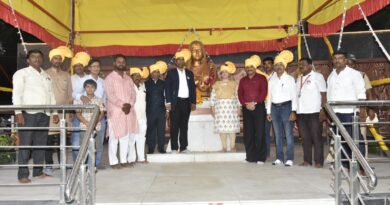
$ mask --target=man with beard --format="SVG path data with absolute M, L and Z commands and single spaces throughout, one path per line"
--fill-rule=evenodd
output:
M 130 165 L 127 161 L 129 142 L 130 135 L 138 133 L 138 127 L 135 109 L 134 106 L 136 99 L 136 95 L 135 86 L 130 76 L 126 74 L 126 57 L 121 54 L 115 55 L 113 64 L 114 70 L 105 78 L 104 87 L 107 98 L 107 102 L 106 106 L 109 136 L 109 146 L 108 150 L 109 154 L 109 160 L 110 166 L 114 169 L 119 169 L 123 167 L 130 167 Z M 119 161 L 117 157 L 118 142 L 119 144 Z
M 165 84 L 166 108 L 170 113 L 171 125 L 171 145 L 172 153 L 175 154 L 178 149 L 183 153 L 188 153 L 187 147 L 188 145 L 188 124 L 189 120 L 190 112 L 196 110 L 196 103 L 195 84 L 193 72 L 185 68 L 185 63 L 189 60 L 189 56 L 186 55 L 183 50 L 175 54 L 176 64 L 177 68 L 169 70 L 167 73 Z M 180 149 L 178 143 L 178 138 L 180 142 Z
M 13 76 L 13 93 L 12 97 L 13 105 L 19 106 L 34 105 L 55 105 L 56 103 L 54 94 L 52 88 L 52 80 L 48 74 L 41 68 L 43 61 L 43 53 L 39 50 L 30 50 L 27 54 L 27 59 L 28 67 L 18 70 Z M 15 119 L 18 127 L 48 127 L 50 119 L 50 112 L 46 110 L 15 110 Z M 20 166 L 18 172 L 18 179 L 20 183 L 31 183 L 29 176 L 29 169 L 27 166 L 31 152 L 34 164 L 43 165 L 45 158 L 45 149 L 32 149 L 32 151 L 28 148 L 19 148 L 18 159 L 18 163 Z M 19 130 L 19 146 L 44 146 L 47 144 L 48 130 L 42 129 L 40 130 Z M 33 177 L 38 178 L 45 178 L 47 175 L 43 173 L 43 169 L 40 165 L 33 168 Z M 57 124 L 59 119 L 56 111 L 53 111 L 53 123 Z
M 334 52 L 332 61 L 335 68 L 333 70 L 330 74 L 327 80 L 327 99 L 329 102 L 346 101 L 355 101 L 362 100 L 366 99 L 366 92 L 364 80 L 360 72 L 352 68 L 347 65 L 348 61 L 347 57 L 347 53 L 342 51 Z M 334 107 L 335 113 L 342 123 L 352 123 L 354 116 L 358 110 L 353 106 L 347 107 L 343 106 L 341 107 Z M 365 150 L 364 143 L 362 143 L 363 137 L 359 134 L 359 141 L 360 139 L 359 147 L 362 154 L 365 155 Z M 346 144 L 342 144 L 348 156 L 351 157 L 351 152 L 350 148 Z M 352 138 L 352 125 L 343 125 Z M 343 162 L 343 167 L 349 168 L 349 162 Z M 346 156 L 342 152 L 342 159 L 346 159 Z M 343 136 L 342 139 L 344 141 Z
M 49 52 L 49 59 L 52 66 L 46 70 L 47 74 L 51 77 L 52 81 L 52 88 L 56 101 L 56 105 L 72 105 L 72 86 L 71 79 L 69 73 L 62 70 L 62 64 L 65 59 L 65 52 L 57 48 L 53 49 Z M 57 158 L 59 163 L 60 161 L 60 148 L 54 149 L 47 149 L 45 153 L 45 158 L 46 166 L 43 172 L 47 175 L 51 176 L 53 175 L 51 166 L 49 166 L 53 164 L 53 151 L 56 150 L 57 152 Z M 51 130 L 47 139 L 47 146 L 54 146 L 56 143 L 58 146 L 60 141 L 59 136 L 59 130 Z M 58 127 L 59 124 L 50 123 L 50 127 Z
M 264 71 L 267 76 L 267 82 L 274 74 L 274 68 L 273 63 L 274 65 L 274 59 L 271 57 L 266 57 L 263 61 L 263 65 Z M 267 153 L 267 157 L 271 156 L 270 155 L 270 135 L 272 127 L 272 121 L 270 121 L 266 120 L 265 125 L 265 137 Z M 265 101 L 269 100 L 268 97 L 267 97 Z

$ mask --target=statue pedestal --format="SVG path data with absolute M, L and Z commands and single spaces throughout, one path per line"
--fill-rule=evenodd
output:
M 220 138 L 218 134 L 214 132 L 214 119 L 211 114 L 211 110 L 209 101 L 204 101 L 202 104 L 198 105 L 196 110 L 193 113 L 192 111 L 189 119 L 188 132 L 188 147 L 187 147 L 189 151 L 202 152 L 207 152 L 220 151 L 222 150 L 222 146 Z M 168 152 L 171 151 L 170 143 L 169 142 L 167 149 Z

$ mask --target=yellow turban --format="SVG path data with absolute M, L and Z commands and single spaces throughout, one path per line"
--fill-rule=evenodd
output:
M 78 52 L 72 59 L 71 65 L 72 67 L 77 64 L 82 64 L 84 68 L 85 67 L 87 66 L 90 60 L 90 56 L 85 52 Z
M 49 56 L 49 60 L 51 61 L 54 56 L 59 56 L 57 55 L 61 56 L 62 60 L 62 62 L 64 61 L 64 57 L 65 57 L 62 51 L 56 48 L 51 50 L 50 49 Z
M 168 66 L 167 65 L 164 61 L 157 61 L 156 63 L 150 66 L 150 73 L 151 73 L 157 70 L 161 73 L 159 74 L 164 74 L 167 70 Z
M 67 58 L 71 58 L 73 57 L 73 53 L 70 49 L 69 47 L 65 46 L 61 46 L 57 47 L 57 49 L 62 51 L 63 55 Z
M 56 48 L 51 50 L 49 53 L 49 60 L 51 61 L 54 56 L 60 55 L 62 59 L 63 62 L 65 58 L 65 57 L 70 58 L 72 58 L 73 54 L 71 50 L 68 47 L 64 46 L 60 46 Z
M 235 73 L 236 69 L 236 68 L 235 64 L 229 61 L 226 61 L 225 63 L 221 65 L 220 69 L 221 73 L 223 71 L 229 72 L 227 73 L 231 74 Z
M 149 74 L 149 69 L 147 67 L 143 67 L 142 69 L 142 73 L 141 77 L 144 79 L 148 78 Z
M 184 58 L 185 62 L 186 62 L 191 58 L 191 54 L 190 50 L 186 49 L 182 49 L 182 50 L 176 53 L 175 56 L 176 60 L 178 58 L 182 58 L 180 57 Z
M 292 52 L 288 50 L 284 50 L 278 54 L 275 58 L 274 62 L 275 66 L 276 64 L 281 63 L 283 64 L 285 68 L 287 68 L 287 64 L 293 61 L 294 57 Z
M 137 74 L 139 74 L 141 77 L 142 78 L 146 79 L 149 75 L 149 71 L 147 67 L 143 67 L 142 69 L 138 67 L 130 67 L 129 69 L 130 75 Z
M 261 64 L 261 58 L 257 55 L 252 55 L 251 57 L 245 60 L 245 67 L 249 67 L 253 66 L 255 68 L 259 67 Z

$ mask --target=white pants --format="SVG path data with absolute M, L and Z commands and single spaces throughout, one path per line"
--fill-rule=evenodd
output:
M 120 163 L 127 163 L 127 160 L 126 160 L 128 153 L 128 149 L 129 139 L 130 134 L 128 134 L 124 136 L 119 138 L 120 139 L 113 137 L 115 136 L 110 122 L 109 123 L 109 145 L 108 149 L 109 155 L 109 161 L 110 165 L 114 165 L 118 164 L 117 152 L 118 148 L 118 142 L 119 144 L 119 153 Z
M 145 138 L 147 126 L 146 120 L 139 120 L 138 123 L 139 133 L 135 134 L 130 134 L 130 137 L 128 147 L 129 153 L 128 158 L 128 162 L 135 162 L 137 158 L 137 161 L 145 161 Z

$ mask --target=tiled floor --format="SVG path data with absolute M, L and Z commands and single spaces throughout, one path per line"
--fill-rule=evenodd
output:
M 154 155 L 155 162 L 147 164 L 138 164 L 133 168 L 114 170 L 110 168 L 98 172 L 96 176 L 97 184 L 97 204 L 198 204 L 204 204 L 208 205 L 215 204 L 267 204 L 271 205 L 282 204 L 313 204 L 317 205 L 328 204 L 334 204 L 332 196 L 333 192 L 330 187 L 331 179 L 331 174 L 327 167 L 320 169 L 296 166 L 290 167 L 276 167 L 271 164 L 275 150 L 272 149 L 270 159 L 263 165 L 242 162 L 245 155 L 241 153 L 192 153 L 186 156 L 179 154 L 174 157 L 168 154 L 162 156 Z M 37 186 L 33 187 L 0 187 L 0 201 L 11 200 L 59 200 L 59 188 L 54 186 L 46 187 Z M 0 183 L 18 184 L 16 178 L 16 170 L 12 168 L 0 168 Z M 59 183 L 59 171 L 57 170 L 54 178 L 42 179 L 33 179 L 32 185 L 39 183 Z M 164 160 L 164 157 L 172 160 L 176 158 L 191 158 L 190 162 L 172 163 L 158 163 L 157 160 Z M 388 192 L 389 180 L 379 180 L 377 192 Z M 295 163 L 300 164 L 302 157 L 301 146 L 297 145 L 295 149 Z M 374 168 L 379 173 L 385 173 L 390 168 L 390 164 L 380 164 Z M 214 159 L 224 159 L 224 162 L 206 162 Z

